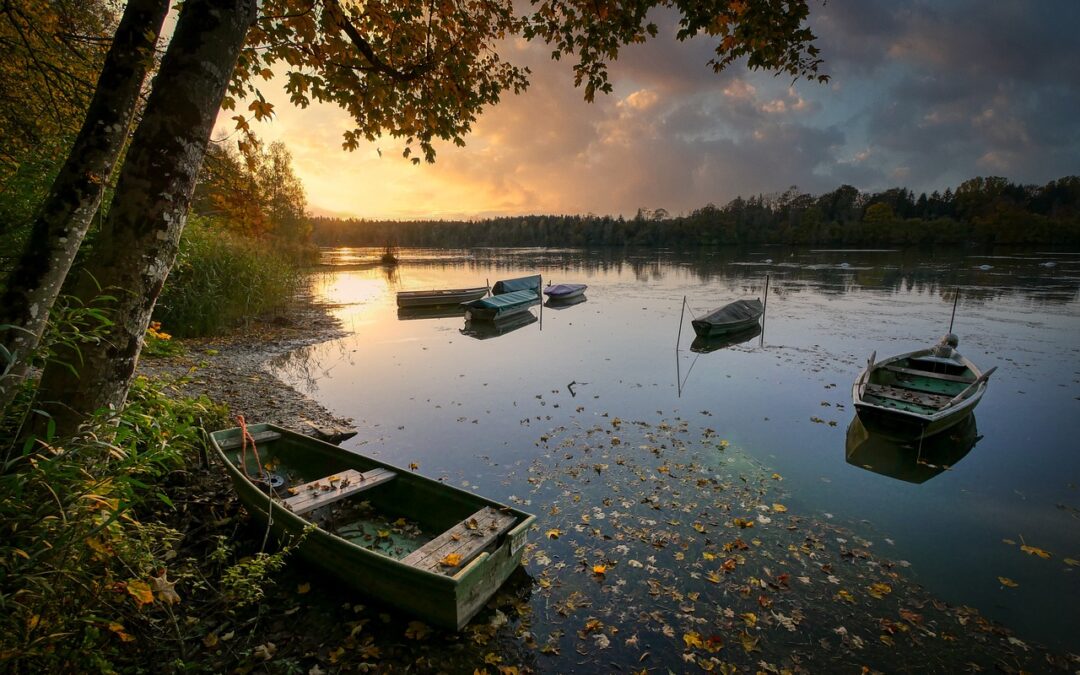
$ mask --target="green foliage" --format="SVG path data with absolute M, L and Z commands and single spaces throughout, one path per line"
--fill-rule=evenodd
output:
M 219 229 L 215 222 L 193 217 L 185 228 L 178 257 L 155 309 L 155 318 L 177 335 L 188 336 L 214 334 L 242 320 L 281 306 L 292 297 L 298 286 L 300 275 L 291 259 L 278 253 L 269 242 L 244 238 Z
M 271 576 L 285 565 L 287 555 L 293 551 L 303 540 L 314 526 L 310 526 L 301 537 L 289 543 L 274 553 L 260 551 L 251 556 L 242 559 L 227 567 L 222 574 L 220 588 L 223 598 L 232 606 L 239 608 L 257 603 L 264 597 L 266 584 L 272 583 Z M 224 542 L 220 542 L 218 550 L 211 556 L 218 560 L 226 559 L 229 553 L 223 550 Z
M 139 519 L 139 511 L 169 500 L 157 486 L 167 475 L 182 468 L 203 444 L 200 424 L 223 424 L 226 411 L 204 399 L 170 399 L 162 387 L 138 378 L 131 389 L 127 407 L 113 419 L 100 418 L 91 423 L 84 435 L 62 442 L 49 437 L 17 443 L 13 434 L 4 436 L 0 474 L 0 671 L 35 672 L 110 671 L 111 664 L 141 632 L 150 631 L 168 612 L 172 600 L 167 574 L 180 534 L 163 524 Z M 13 429 L 10 418 L 0 428 Z M 10 416 L 22 417 L 17 409 Z

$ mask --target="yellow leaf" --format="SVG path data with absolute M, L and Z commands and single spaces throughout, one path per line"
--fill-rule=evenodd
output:
M 693 528 L 700 533 L 704 533 L 705 531 L 705 527 L 702 523 L 698 522 L 694 522 L 692 525 Z
M 893 638 L 887 635 L 880 635 L 879 638 L 882 643 L 891 647 L 895 645 L 895 642 Z
M 774 503 L 772 507 L 773 511 L 778 513 L 782 513 L 788 511 L 787 507 L 782 504 Z
M 457 553 L 450 553 L 438 562 L 440 563 L 438 564 L 449 567 L 454 567 L 460 564 L 461 560 L 461 555 Z
M 548 530 L 545 534 L 548 538 L 553 539 L 558 539 L 562 532 L 556 528 L 553 528 Z
M 415 640 L 423 640 L 431 633 L 431 629 L 424 623 L 419 621 L 409 621 L 407 629 L 405 633 L 406 637 Z
M 310 591 L 311 585 L 309 582 L 304 582 L 306 583 L 299 584 L 297 588 L 297 594 L 305 594 Z
M 747 626 L 752 627 L 756 625 L 757 620 L 757 616 L 752 612 L 747 612 L 740 615 L 742 619 L 743 619 Z
M 782 476 L 781 475 L 777 473 L 773 473 L 771 477 L 774 480 L 782 480 Z
M 1015 588 L 1019 586 L 1019 584 L 1009 578 L 1001 576 L 997 576 L 998 580 L 1003 586 L 1011 588 Z
M 131 642 L 135 641 L 135 638 L 126 632 L 123 625 L 115 622 L 108 623 L 109 630 L 116 634 L 123 642 Z
M 484 656 L 484 661 L 486 664 L 495 665 L 502 662 L 503 658 L 493 653 L 489 653 Z
M 688 649 L 695 648 L 702 648 L 704 645 L 699 634 L 695 632 L 689 632 L 683 635 L 683 639 Z
M 383 539 L 390 538 L 391 534 L 391 530 L 378 530 L 377 533 L 378 538 Z
M 608 567 L 602 564 L 598 564 L 593 566 L 592 571 L 595 575 L 604 575 Z
M 868 594 L 875 598 L 880 599 L 892 592 L 891 586 L 883 583 L 873 583 L 868 589 Z
M 752 528 L 754 525 L 753 521 L 737 517 L 732 520 L 733 524 L 740 528 L 744 529 L 748 528 Z
M 1080 566 L 1080 561 L 1077 560 L 1072 558 L 1065 558 L 1064 561 L 1065 564 L 1071 566 Z
M 1041 558 L 1046 559 L 1052 557 L 1051 553 L 1039 548 L 1027 545 L 1021 545 L 1021 550 L 1028 554 L 1035 555 Z
M 842 589 L 837 592 L 835 598 L 851 603 L 853 603 L 855 600 L 854 596 L 849 592 Z
M 716 555 L 707 551 L 702 553 L 702 556 L 704 560 L 708 561 L 712 561 L 716 559 Z
M 419 464 L 414 462 L 409 464 L 409 468 L 414 471 L 419 469 Z
M 153 594 L 148 584 L 141 581 L 129 581 L 126 586 L 127 591 L 135 600 L 139 607 L 153 602 Z
M 720 574 L 716 571 L 710 571 L 706 573 L 705 578 L 712 583 L 716 584 L 720 583 L 721 579 Z

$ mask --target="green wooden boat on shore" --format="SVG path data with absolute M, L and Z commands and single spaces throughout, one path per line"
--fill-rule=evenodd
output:
M 240 427 L 212 433 L 210 439 L 245 507 L 265 523 L 269 516 L 273 531 L 280 537 L 303 538 L 297 552 L 311 563 L 331 573 L 347 585 L 438 626 L 456 630 L 463 628 L 519 565 L 528 532 L 535 518 L 530 514 L 408 471 L 271 424 L 247 425 L 247 443 Z

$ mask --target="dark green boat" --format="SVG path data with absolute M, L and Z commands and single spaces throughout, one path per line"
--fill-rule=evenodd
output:
M 442 627 L 460 631 L 519 565 L 528 531 L 535 517 L 522 511 L 274 425 L 248 425 L 249 440 L 245 445 L 240 427 L 211 433 L 212 443 L 227 470 L 243 504 L 264 523 L 270 513 L 274 532 L 280 536 L 299 538 L 309 525 L 314 525 L 297 550 L 306 559 L 360 591 Z
M 898 437 L 917 436 L 925 438 L 941 432 L 963 421 L 973 412 L 986 390 L 988 379 L 996 367 L 983 372 L 973 363 L 956 351 L 958 339 L 950 332 L 935 347 L 902 354 L 876 362 L 873 354 L 853 385 L 852 396 L 858 414 L 868 428 L 877 433 L 891 434 Z

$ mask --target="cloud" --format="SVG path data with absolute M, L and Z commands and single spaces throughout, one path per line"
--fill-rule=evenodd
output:
M 585 104 L 582 90 L 573 87 L 570 63 L 550 61 L 550 48 L 517 40 L 506 45 L 506 58 L 533 71 L 529 90 L 483 112 L 463 149 L 441 143 L 436 165 L 413 166 L 400 158 L 400 143 L 387 138 L 353 153 L 340 152 L 341 132 L 350 126 L 344 113 L 323 105 L 299 112 L 280 101 L 278 119 L 261 133 L 287 142 L 314 207 L 369 217 L 462 217 L 530 213 L 585 213 L 633 215 L 640 206 L 686 213 L 707 203 L 724 203 L 735 196 L 774 192 L 794 184 L 807 191 L 824 192 L 846 182 L 868 191 L 904 184 L 916 191 L 942 189 L 975 175 L 1000 174 L 1021 182 L 1041 182 L 1080 170 L 1080 42 L 1071 34 L 1080 22 L 1080 2 L 1058 0 L 1035 3 L 962 1 L 950 2 L 865 0 L 811 5 L 811 19 L 832 82 L 822 86 L 734 66 L 717 75 L 707 66 L 715 44 L 708 39 L 673 40 L 674 20 L 670 13 L 655 13 L 662 35 L 648 43 L 625 48 L 610 69 L 614 92 Z

